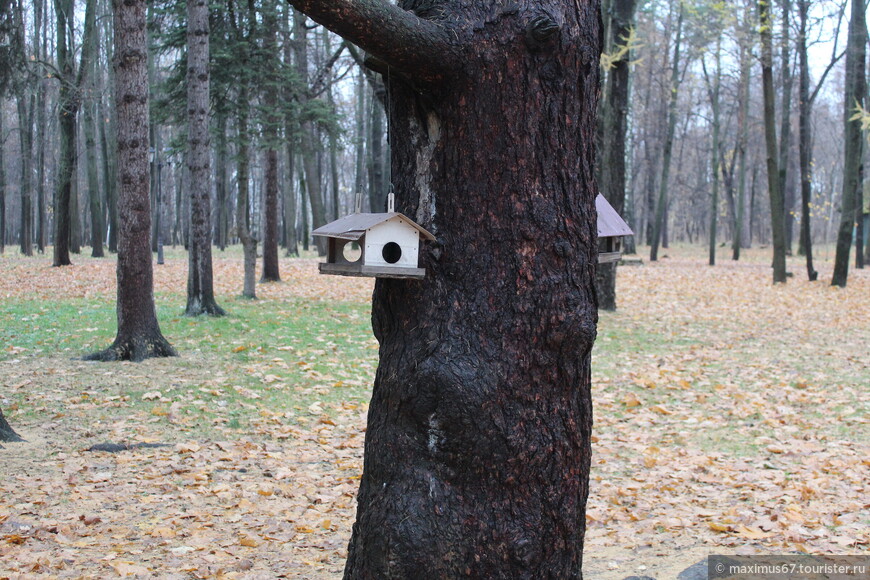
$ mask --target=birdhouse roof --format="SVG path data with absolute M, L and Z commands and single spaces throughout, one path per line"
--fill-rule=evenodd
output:
M 315 229 L 312 233 L 313 235 L 357 241 L 371 228 L 394 218 L 398 217 L 405 221 L 419 231 L 420 235 L 427 240 L 434 241 L 435 237 L 429 232 L 401 213 L 395 212 L 387 213 L 357 213 L 349 215 Z
M 598 194 L 596 198 L 597 222 L 598 237 L 601 238 L 633 235 L 633 232 L 629 226 L 602 195 Z

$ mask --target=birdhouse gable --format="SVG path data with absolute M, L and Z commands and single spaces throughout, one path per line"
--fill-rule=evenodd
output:
M 618 261 L 621 257 L 621 241 L 622 237 L 633 235 L 633 232 L 629 226 L 602 195 L 598 194 L 595 200 L 597 215 L 597 227 L 599 242 L 599 263 L 606 263 Z

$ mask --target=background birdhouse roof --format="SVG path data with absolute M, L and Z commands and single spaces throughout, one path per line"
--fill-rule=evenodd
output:
M 315 229 L 311 235 L 337 238 L 354 241 L 359 240 L 370 228 L 394 218 L 399 217 L 418 230 L 423 238 L 432 241 L 436 239 L 433 235 L 406 216 L 398 212 L 391 212 L 387 213 L 357 213 L 349 215 Z
M 633 232 L 629 226 L 602 195 L 598 194 L 596 198 L 597 222 L 598 237 L 612 237 L 633 235 Z

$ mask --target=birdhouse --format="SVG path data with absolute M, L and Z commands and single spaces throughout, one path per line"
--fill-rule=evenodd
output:
M 598 264 L 618 261 L 622 256 L 621 243 L 623 237 L 633 235 L 633 231 L 602 195 L 598 194 L 596 198 L 597 222 L 599 245 L 599 255 Z
M 355 213 L 315 229 L 311 234 L 327 238 L 327 263 L 319 263 L 319 271 L 323 274 L 396 278 L 425 278 L 425 269 L 418 266 L 420 239 L 433 241 L 436 237 L 401 213 L 391 211 L 386 213 Z

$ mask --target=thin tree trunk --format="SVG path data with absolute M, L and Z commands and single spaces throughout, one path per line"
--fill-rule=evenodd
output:
M 24 94 L 18 97 L 18 109 L 20 136 L 19 138 L 21 159 L 20 164 L 21 169 L 20 206 L 20 251 L 24 256 L 33 256 L 32 183 L 32 168 L 33 136 L 32 123 L 33 99 L 30 95 Z
M 809 5 L 809 0 L 798 0 L 798 6 L 800 22 L 798 54 L 799 52 L 799 129 L 800 133 L 799 146 L 799 158 L 801 182 L 801 218 L 800 243 L 801 249 L 806 259 L 806 267 L 809 282 L 817 280 L 818 274 L 813 265 L 813 251 L 812 244 L 811 221 L 812 181 L 812 139 L 811 112 L 812 104 L 810 100 L 809 81 L 809 69 L 807 43 L 807 32 Z
M 5 160 L 5 147 L 3 146 L 4 126 L 4 112 L 3 107 L 0 107 L 0 254 L 5 253 L 6 235 L 6 183 Z
M 357 200 L 366 199 L 365 182 L 366 184 L 365 173 L 366 169 L 365 165 L 366 151 L 365 113 L 367 100 L 367 87 L 364 73 L 360 67 L 356 87 L 356 95 L 357 99 L 355 115 L 355 134 L 354 138 L 355 146 L 355 159 L 354 202 L 353 213 L 361 209 L 361 202 L 357 205 Z
M 217 213 L 217 217 L 215 230 L 216 244 L 221 251 L 225 250 L 228 240 L 228 197 L 227 178 L 228 156 L 227 124 L 228 120 L 225 112 L 219 111 L 216 116 L 216 128 L 217 142 L 215 150 L 216 165 L 215 176 L 215 182 Z
M 237 155 L 237 183 L 238 189 L 236 219 L 236 231 L 243 248 L 244 262 L 243 297 L 256 300 L 256 270 L 257 240 L 251 235 L 249 227 L 249 203 L 250 157 L 250 137 L 248 125 L 248 88 L 247 83 L 243 82 L 239 97 L 239 114 L 238 121 L 239 143 Z
M 852 0 L 846 60 L 846 72 L 844 102 L 844 133 L 845 149 L 844 153 L 842 207 L 841 220 L 838 233 L 832 285 L 845 287 L 848 279 L 849 256 L 852 244 L 852 237 L 856 216 L 860 209 L 857 204 L 859 187 L 861 189 L 862 141 L 860 120 L 852 118 L 858 107 L 863 105 L 866 94 L 865 59 L 867 39 L 866 16 L 863 0 Z
M 285 146 L 284 153 L 286 160 L 286 177 L 283 182 L 284 214 L 283 218 L 286 256 L 299 256 L 298 236 L 296 224 L 297 202 L 295 183 L 295 165 L 296 123 L 293 108 L 287 106 L 284 111 L 284 122 Z M 291 34 L 291 16 L 294 11 L 290 4 L 285 4 L 282 23 L 283 49 L 283 54 L 285 66 L 289 66 L 293 57 L 293 44 Z M 297 99 L 297 87 L 292 83 L 284 83 L 284 101 L 291 102 Z
M 603 111 L 599 118 L 601 151 L 600 155 L 602 160 L 599 164 L 599 189 L 618 214 L 624 214 L 626 191 L 626 142 L 626 136 L 629 100 L 630 50 L 621 58 L 612 62 L 607 81 L 607 89 L 601 102 Z M 606 12 L 610 30 L 608 51 L 612 53 L 621 49 L 631 35 L 636 0 L 616 0 L 610 11 Z M 596 284 L 598 294 L 599 308 L 611 311 L 616 310 L 616 263 L 598 264 Z
M 732 259 L 737 262 L 740 258 L 740 252 L 744 245 L 744 240 L 747 236 L 744 229 L 746 192 L 747 164 L 747 153 L 749 126 L 748 112 L 751 94 L 750 78 L 751 74 L 751 51 L 748 46 L 750 34 L 744 32 L 744 38 L 740 46 L 740 75 L 737 129 L 738 134 L 737 149 L 738 164 L 736 212 L 734 222 L 734 234 L 732 244 Z M 748 22 L 750 18 L 750 10 L 747 5 L 744 15 L 744 28 L 748 28 Z
M 149 204 L 150 177 L 149 170 L 149 128 L 146 23 L 146 0 L 114 0 L 115 55 L 122 55 L 114 61 L 117 120 L 119 215 L 120 226 L 117 271 L 117 308 L 118 332 L 114 342 L 107 350 L 90 355 L 85 359 L 106 361 L 125 360 L 139 361 L 153 357 L 175 356 L 176 352 L 161 334 L 157 318 L 153 293 L 153 272 L 150 245 L 151 215 Z
M 759 0 L 758 4 L 762 52 L 761 57 L 766 151 L 768 187 L 770 201 L 773 254 L 773 283 L 786 283 L 786 261 L 784 211 L 784 199 L 778 164 L 778 149 L 775 122 L 775 97 L 773 81 L 772 22 L 769 0 Z
M 323 199 L 320 174 L 317 162 L 317 151 L 319 143 L 313 121 L 306 121 L 302 123 L 300 149 L 302 157 L 302 170 L 304 171 L 308 197 L 311 209 L 312 227 L 316 229 L 326 223 L 326 214 Z M 294 37 L 296 53 L 296 63 L 297 71 L 301 78 L 307 78 L 308 63 L 307 32 L 304 15 L 297 12 L 294 21 Z M 319 256 L 325 255 L 326 246 L 324 238 L 318 237 L 316 242 Z M 305 231 L 303 235 L 308 236 L 310 232 Z
M 265 147 L 265 194 L 263 233 L 263 266 L 261 282 L 280 282 L 278 251 L 278 219 L 279 215 L 278 204 L 278 168 L 279 126 L 282 120 L 278 111 L 278 91 L 280 80 L 278 76 L 279 57 L 277 41 L 278 27 L 277 2 L 268 2 L 263 5 L 263 50 L 266 61 L 265 70 L 265 85 L 263 91 L 263 103 L 265 110 L 265 123 L 263 129 L 263 143 Z
M 308 218 L 309 217 L 307 187 L 304 168 L 300 168 L 298 173 L 299 177 L 299 186 L 301 201 L 301 232 L 303 251 L 308 251 L 309 249 L 310 230 Z
M 658 250 L 667 226 L 668 189 L 670 169 L 677 112 L 677 106 L 680 78 L 680 56 L 684 11 L 682 0 L 678 0 L 679 10 L 671 75 L 667 119 L 667 130 L 662 157 L 662 170 L 659 185 L 659 191 L 654 224 L 654 230 L 650 254 L 650 261 L 656 261 L 658 257 Z
M 103 257 L 103 235 L 104 231 L 103 220 L 103 213 L 101 205 L 101 194 L 99 186 L 97 163 L 96 133 L 94 108 L 96 107 L 96 100 L 92 97 L 83 106 L 83 119 L 86 147 L 87 165 L 88 193 L 91 227 L 91 236 L 92 257 Z M 95 93 L 93 86 L 91 94 Z
M 791 216 L 794 205 L 794 192 L 790 185 L 788 169 L 791 149 L 791 108 L 794 77 L 791 64 L 791 0 L 780 0 L 782 14 L 781 35 L 778 41 L 780 45 L 781 97 L 780 137 L 779 150 L 779 181 L 783 197 L 784 242 L 786 255 L 791 255 L 793 220 Z
M 188 130 L 188 171 L 190 198 L 190 223 L 188 275 L 186 316 L 197 316 L 205 314 L 212 316 L 222 316 L 226 313 L 216 302 L 214 297 L 211 240 L 211 209 L 210 205 L 211 183 L 209 118 L 209 9 L 207 0 L 187 0 L 187 92 Z
M 708 262 L 710 266 L 715 266 L 716 252 L 719 194 L 720 133 L 721 123 L 720 118 L 721 114 L 720 91 L 722 70 L 721 65 L 721 52 L 722 38 L 721 32 L 717 38 L 714 56 L 716 64 L 715 75 L 711 81 L 706 68 L 706 63 L 702 60 L 703 69 L 706 82 L 712 110 L 712 140 L 711 163 L 712 190 L 710 212 L 710 221 Z
M 370 211 L 374 213 L 386 211 L 386 203 L 389 187 L 384 178 L 385 173 L 384 168 L 385 163 L 383 142 L 384 138 L 384 113 L 377 91 L 373 97 L 374 101 L 371 110 L 369 129 L 369 201 Z M 376 89 L 386 93 L 386 88 L 381 80 Z
M 47 128 L 46 79 L 40 78 L 36 84 L 36 142 L 38 146 L 36 152 L 36 240 L 38 252 L 44 255 L 46 243 L 46 202 L 45 198 L 46 174 L 46 165 L 45 161 L 46 151 Z M 35 26 L 34 46 L 38 46 L 38 58 L 46 58 L 48 53 L 47 14 L 46 0 L 38 0 L 34 2 Z

